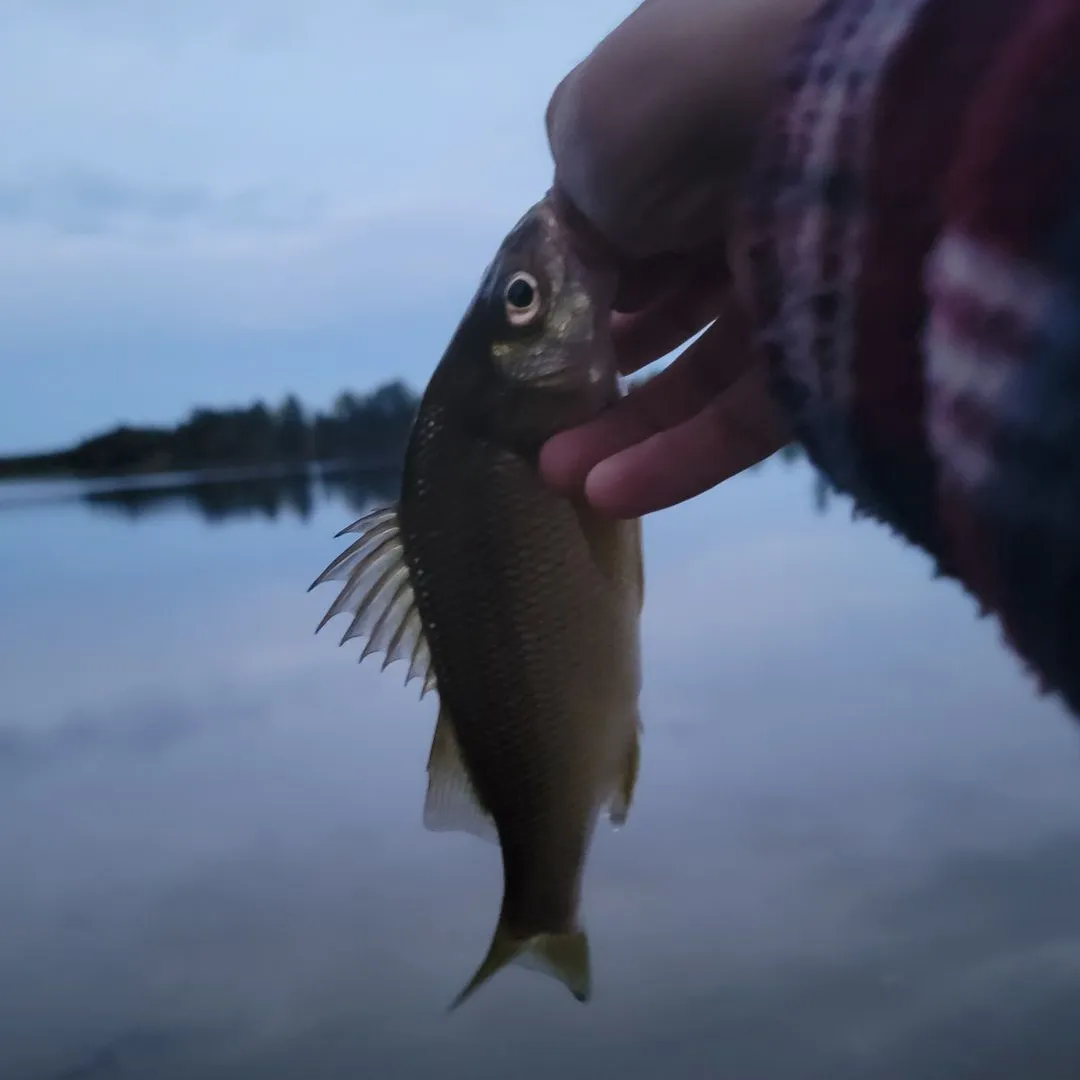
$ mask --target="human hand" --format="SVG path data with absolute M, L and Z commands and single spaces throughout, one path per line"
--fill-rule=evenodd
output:
M 729 250 L 732 207 L 766 109 L 774 71 L 800 22 L 819 0 L 646 0 L 558 85 L 547 111 L 548 135 L 556 166 L 553 199 L 586 255 L 615 274 L 618 282 L 610 326 L 621 369 L 628 374 L 675 350 L 709 323 L 713 324 L 662 373 L 633 391 L 597 420 L 551 439 L 541 453 L 540 468 L 550 485 L 567 492 L 582 491 L 596 508 L 616 516 L 636 516 L 688 499 L 767 457 L 789 441 L 791 430 L 770 397 L 764 360 L 752 349 L 749 321 L 738 298 Z

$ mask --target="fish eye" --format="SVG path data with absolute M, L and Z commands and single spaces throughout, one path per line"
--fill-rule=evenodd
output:
M 531 274 L 523 271 L 513 274 L 506 286 L 504 293 L 506 316 L 509 323 L 514 326 L 526 326 L 536 318 L 541 306 L 541 299 L 538 281 Z

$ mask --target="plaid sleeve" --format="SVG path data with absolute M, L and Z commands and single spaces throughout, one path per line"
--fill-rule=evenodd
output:
M 807 24 L 784 73 L 777 109 L 762 142 L 740 220 L 746 282 L 762 342 L 772 361 L 776 389 L 813 461 L 856 505 L 932 555 L 943 574 L 959 579 L 1000 620 L 1008 639 L 1044 682 L 1080 714 L 1080 0 L 826 0 Z

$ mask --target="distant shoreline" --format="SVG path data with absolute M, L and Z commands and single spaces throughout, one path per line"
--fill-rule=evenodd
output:
M 124 477 L 150 477 L 176 473 L 250 469 L 265 475 L 267 470 L 278 469 L 294 471 L 313 466 L 337 468 L 353 462 L 363 468 L 390 468 L 404 452 L 420 398 L 403 383 L 395 380 L 364 395 L 342 392 L 327 413 L 309 411 L 291 394 L 276 408 L 260 402 L 245 408 L 219 409 L 198 408 L 174 427 L 139 427 L 123 424 L 58 451 L 0 457 L 0 480 Z

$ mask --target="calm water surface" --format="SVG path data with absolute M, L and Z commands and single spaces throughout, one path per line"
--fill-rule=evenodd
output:
M 930 581 L 928 562 L 871 523 L 851 523 L 846 503 L 817 514 L 810 470 L 777 462 L 712 496 L 648 521 L 643 773 L 628 827 L 597 835 L 583 905 L 594 951 L 595 1000 L 584 1008 L 550 980 L 511 969 L 450 1018 L 443 1010 L 480 960 L 494 925 L 501 883 L 497 850 L 470 837 L 424 833 L 420 817 L 435 702 L 401 686 L 403 671 L 356 664 L 359 643 L 336 649 L 339 633 L 311 634 L 334 591 L 304 589 L 341 546 L 331 537 L 394 481 L 377 475 L 324 485 L 266 480 L 164 487 L 0 486 L 0 1076 L 5 1080 L 276 1078 L 732 1077 L 738 1080 L 1067 1078 L 1080 1075 L 1080 745 L 1060 706 L 1037 698 L 1027 678 L 955 586 Z

